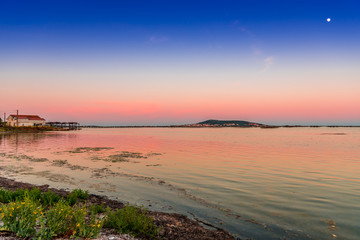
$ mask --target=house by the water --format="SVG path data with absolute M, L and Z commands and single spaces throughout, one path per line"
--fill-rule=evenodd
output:
M 40 117 L 37 115 L 21 115 L 11 114 L 7 119 L 7 125 L 10 126 L 33 126 L 44 126 L 45 124 L 45 119 Z

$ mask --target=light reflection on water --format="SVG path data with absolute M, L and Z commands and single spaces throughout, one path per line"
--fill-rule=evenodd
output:
M 119 129 L 85 129 L 75 132 L 61 132 L 57 133 L 0 135 L 0 175 L 39 184 L 49 184 L 54 187 L 71 188 L 81 187 L 135 204 L 141 204 L 155 210 L 180 212 L 209 222 L 215 225 L 226 229 L 242 238 L 265 239 L 357 239 L 360 235 L 360 155 L 360 128 L 301 128 L 255 129 L 222 128 L 218 129 L 146 128 L 123 128 Z M 128 158 L 129 162 L 114 162 L 106 160 L 108 156 L 121 153 L 122 151 L 137 152 L 148 158 Z M 73 152 L 77 147 L 87 147 L 87 151 Z M 92 149 L 88 147 L 109 147 L 114 149 Z

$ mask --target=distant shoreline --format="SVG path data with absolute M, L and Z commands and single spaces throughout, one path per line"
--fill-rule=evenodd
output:
M 88 125 L 84 125 L 79 128 L 187 128 L 191 129 L 210 128 L 214 129 L 217 128 L 240 128 L 244 129 L 255 128 L 267 129 L 288 128 L 360 128 L 360 126 L 354 126 L 350 125 L 346 126 L 340 126 L 326 125 L 322 126 L 312 125 L 288 125 L 274 126 L 270 125 L 256 126 L 196 126 L 176 125 L 154 126 L 104 126 Z M 41 128 L 37 127 L 13 127 L 10 129 L 7 127 L 0 127 L 0 134 L 19 133 L 39 133 L 50 132 L 67 131 L 71 131 L 71 129 L 63 129 L 51 127 L 45 127 Z
M 127 125 L 123 126 L 115 125 L 102 126 L 94 124 L 90 124 L 81 126 L 81 127 L 86 128 L 263 128 L 267 129 L 276 128 L 284 128 L 305 127 L 310 127 L 314 128 L 323 127 L 329 127 L 333 128 L 338 127 L 360 127 L 360 125 L 322 125 L 310 124 L 306 125 L 296 124 L 290 124 L 274 125 L 266 124 L 255 122 L 240 120 L 220 120 L 211 119 L 197 123 L 183 124 L 161 125 L 135 125 L 131 126 Z
M 342 127 L 349 128 L 360 128 L 360 124 L 359 126 L 351 125 L 342 126 L 332 125 L 323 125 L 319 126 L 315 125 L 291 125 L 271 126 L 252 127 L 244 126 L 189 126 L 175 125 L 155 126 L 104 126 L 82 125 L 81 128 L 263 128 L 265 129 L 270 128 L 268 129 L 275 128 L 344 128 Z

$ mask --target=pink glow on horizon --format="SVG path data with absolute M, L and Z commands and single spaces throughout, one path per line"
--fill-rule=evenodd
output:
M 88 103 L 75 103 L 71 105 L 51 104 L 44 104 L 35 108 L 28 106 L 19 109 L 24 114 L 36 113 L 43 116 L 49 121 L 59 121 L 102 122 L 106 123 L 113 122 L 124 122 L 145 123 L 154 124 L 162 120 L 169 122 L 192 122 L 193 119 L 205 120 L 210 118 L 217 119 L 235 119 L 261 122 L 285 120 L 286 121 L 305 121 L 310 119 L 313 121 L 324 121 L 331 120 L 336 121 L 356 120 L 360 119 L 360 113 L 354 109 L 360 109 L 360 105 L 358 102 L 340 101 L 337 99 L 324 99 L 320 101 L 289 100 L 285 101 L 275 99 L 267 101 L 247 101 L 243 100 L 235 102 L 222 101 L 194 102 L 189 101 L 170 103 L 172 102 L 120 101 L 99 101 Z
M 244 120 L 267 123 L 286 122 L 292 123 L 299 122 L 335 122 L 339 123 L 360 122 L 360 99 L 358 95 L 357 81 L 353 85 L 339 84 L 311 84 L 304 82 L 297 82 L 293 84 L 281 84 L 272 79 L 263 85 L 255 83 L 243 84 L 239 82 L 228 84 L 211 83 L 202 84 L 198 82 L 173 85 L 165 83 L 152 84 L 148 83 L 141 85 L 131 83 L 121 86 L 96 82 L 96 86 L 74 84 L 69 90 L 65 84 L 55 88 L 50 84 L 33 85 L 16 90 L 10 87 L 5 88 L 0 97 L 0 110 L 8 114 L 15 113 L 18 108 L 22 114 L 38 114 L 50 121 L 77 121 L 81 123 L 125 124 L 140 124 L 153 125 L 165 123 L 169 124 L 188 123 L 209 119 L 221 119 Z M 17 98 L 13 98 L 16 93 Z

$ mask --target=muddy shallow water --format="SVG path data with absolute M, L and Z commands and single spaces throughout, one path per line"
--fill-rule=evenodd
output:
M 72 189 L 81 187 L 95 193 L 145 206 L 153 210 L 182 213 L 225 229 L 242 238 L 265 239 L 357 239 L 360 234 L 360 188 L 360 128 L 335 128 L 249 129 L 227 128 L 216 129 L 130 128 L 118 129 L 87 129 L 71 132 L 62 132 L 11 134 L 0 135 L 0 172 L 2 176 L 37 184 L 48 184 L 53 187 Z

